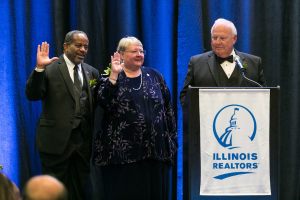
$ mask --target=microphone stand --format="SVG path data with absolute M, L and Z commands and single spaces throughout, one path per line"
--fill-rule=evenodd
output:
M 259 87 L 264 87 L 262 85 L 255 81 L 245 76 L 245 69 L 240 69 L 241 74 L 243 78 L 252 83 Z
M 238 66 L 240 70 L 240 72 L 243 78 L 249 82 L 250 82 L 254 84 L 259 87 L 263 87 L 262 85 L 255 81 L 245 76 L 245 72 L 246 70 L 243 66 L 240 60 L 240 58 L 237 54 L 234 58 L 234 60 Z

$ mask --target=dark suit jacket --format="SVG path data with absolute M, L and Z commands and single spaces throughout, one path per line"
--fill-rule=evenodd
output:
M 205 53 L 197 55 L 191 57 L 188 67 L 188 69 L 183 88 L 180 94 L 180 100 L 182 105 L 184 104 L 187 91 L 189 85 L 197 87 L 223 87 L 219 79 L 218 72 L 218 67 L 220 67 L 214 55 L 216 55 L 211 51 Z M 266 86 L 266 82 L 264 76 L 263 69 L 261 65 L 261 58 L 256 56 L 244 53 L 237 51 L 235 51 L 240 58 L 242 62 L 246 69 L 245 73 L 246 77 L 257 82 L 263 86 Z M 246 80 L 240 75 L 238 83 L 240 83 L 235 87 L 258 87 L 250 82 Z
M 52 154 L 62 154 L 67 146 L 70 136 L 74 119 L 75 105 L 75 98 L 73 88 L 73 82 L 69 74 L 68 68 L 62 55 L 58 60 L 47 66 L 44 72 L 36 72 L 34 69 L 27 81 L 26 88 L 26 95 L 29 100 L 42 100 L 42 112 L 37 127 L 37 145 L 40 152 Z M 98 70 L 85 63 L 82 63 L 82 68 L 84 80 L 88 86 L 89 86 L 89 80 L 97 79 L 99 75 Z M 91 88 L 88 87 L 88 97 L 91 113 L 93 110 L 93 101 Z M 92 115 L 89 119 L 93 119 Z

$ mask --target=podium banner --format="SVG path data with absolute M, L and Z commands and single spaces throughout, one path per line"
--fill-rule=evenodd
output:
M 269 138 L 270 104 L 270 89 L 199 89 L 199 96 L 200 126 L 200 156 L 201 154 L 200 164 L 201 168 L 200 195 L 211 195 L 224 196 L 228 195 L 232 196 L 237 195 L 271 195 L 270 180 L 270 161 Z

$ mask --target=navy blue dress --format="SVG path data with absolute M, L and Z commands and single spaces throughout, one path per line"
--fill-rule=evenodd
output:
M 104 111 L 102 126 L 102 132 L 98 133 L 94 142 L 94 152 L 93 161 L 95 165 L 102 167 L 104 176 L 104 186 L 106 193 L 114 193 L 114 190 L 122 191 L 128 191 L 121 195 L 124 200 L 127 194 L 128 199 L 146 198 L 147 195 L 154 195 L 153 198 L 158 199 L 166 199 L 167 188 L 170 183 L 169 180 L 171 165 L 173 164 L 177 149 L 177 132 L 176 121 L 172 105 L 170 92 L 161 74 L 153 68 L 141 67 L 142 74 L 135 78 L 128 78 L 123 71 L 119 75 L 116 85 L 112 85 L 108 79 L 102 77 L 99 81 L 99 87 L 97 97 L 97 103 L 100 104 Z M 117 174 L 123 176 L 136 177 L 136 179 L 120 181 Z M 129 194 L 133 186 L 135 190 L 134 194 Z M 149 172 L 149 176 L 141 177 Z M 107 199 L 119 199 L 117 198 L 111 198 L 106 196 Z M 115 180 L 111 180 L 113 176 Z M 142 188 L 136 189 L 141 186 Z

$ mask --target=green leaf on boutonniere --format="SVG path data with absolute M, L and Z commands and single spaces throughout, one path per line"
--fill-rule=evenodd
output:
M 89 85 L 91 88 L 95 86 L 96 86 L 97 82 L 97 79 L 93 79 L 89 80 Z
M 109 76 L 111 72 L 111 63 L 109 63 L 108 67 L 104 70 L 104 74 L 101 75 L 105 75 Z
M 248 65 L 247 62 L 243 62 L 242 64 L 245 69 L 247 69 Z
M 3 166 L 1 164 L 0 166 L 0 170 L 3 170 Z

